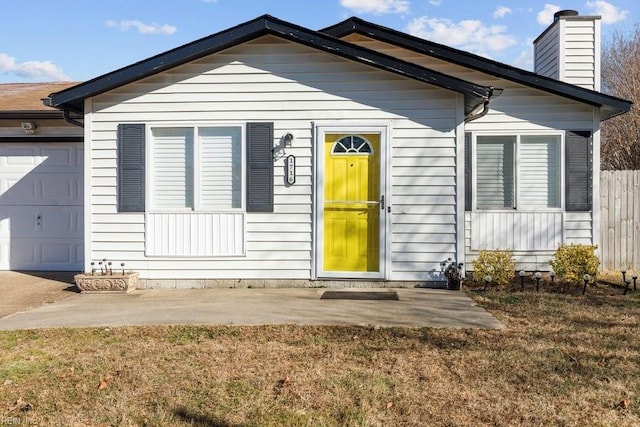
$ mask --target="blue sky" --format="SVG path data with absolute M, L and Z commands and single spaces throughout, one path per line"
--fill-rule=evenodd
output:
M 636 0 L 394 0 L 78 0 L 57 1 L 50 0 L 3 1 L 0 17 L 0 83 L 13 82 L 83 81 L 249 20 L 266 13 L 311 29 L 320 29 L 338 22 L 350 16 L 358 16 L 369 21 L 475 53 L 512 65 L 530 69 L 532 56 L 531 42 L 551 23 L 554 12 L 561 9 L 575 9 L 582 15 L 602 15 L 603 42 L 613 31 L 627 32 L 640 22 L 640 1 Z

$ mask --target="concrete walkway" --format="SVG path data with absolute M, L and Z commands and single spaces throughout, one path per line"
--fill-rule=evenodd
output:
M 397 292 L 399 300 L 320 299 L 326 288 L 299 289 L 233 289 L 137 290 L 129 294 L 80 294 L 61 290 L 63 298 L 37 308 L 15 313 L 0 319 L 0 330 L 58 327 L 91 327 L 139 325 L 197 324 L 218 325 L 305 324 L 312 325 L 367 325 L 385 327 L 445 327 L 468 328 L 500 328 L 504 325 L 461 292 L 433 289 L 367 289 L 371 292 Z M 364 289 L 349 289 L 344 292 L 360 292 Z

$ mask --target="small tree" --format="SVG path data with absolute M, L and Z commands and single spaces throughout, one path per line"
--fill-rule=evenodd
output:
M 615 96 L 635 102 L 630 112 L 607 120 L 602 125 L 602 137 L 601 168 L 607 170 L 640 170 L 640 110 L 638 106 L 640 102 L 640 27 L 638 23 L 630 34 L 615 33 L 604 44 L 602 52 L 602 81 L 603 91 Z

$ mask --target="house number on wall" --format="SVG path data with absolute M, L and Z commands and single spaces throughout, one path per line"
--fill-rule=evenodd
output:
M 295 182 L 296 177 L 295 172 L 295 157 L 294 155 L 290 155 L 285 158 L 286 177 L 287 183 L 292 186 Z

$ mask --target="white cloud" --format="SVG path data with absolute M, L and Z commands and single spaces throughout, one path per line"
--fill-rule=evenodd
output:
M 13 74 L 21 77 L 32 78 L 37 80 L 56 81 L 67 81 L 71 79 L 64 74 L 63 70 L 50 61 L 29 61 L 18 63 L 15 58 L 4 53 L 0 53 L 0 74 Z
M 162 25 L 153 23 L 154 24 L 146 24 L 138 20 L 123 20 L 118 22 L 113 20 L 108 20 L 106 23 L 106 27 L 117 28 L 123 31 L 127 31 L 131 28 L 137 29 L 140 34 L 161 34 L 170 35 L 176 32 L 177 28 L 174 26 L 166 24 Z
M 342 7 L 349 9 L 357 13 L 367 13 L 382 14 L 395 13 L 400 14 L 409 12 L 410 0 L 339 0 Z
M 507 14 L 511 14 L 512 12 L 513 11 L 509 8 L 504 6 L 499 6 L 494 12 L 493 14 L 494 18 L 502 18 L 506 16 Z
M 534 57 L 534 51 L 533 44 L 534 38 L 528 38 L 526 42 L 527 48 L 522 50 L 519 55 L 514 61 L 514 66 L 525 69 L 532 70 L 534 63 L 533 59 Z
M 587 1 L 586 6 L 593 13 L 602 17 L 602 22 L 606 24 L 612 24 L 623 20 L 627 17 L 629 12 L 625 10 L 621 10 L 615 6 L 605 1 L 601 0 L 594 1 Z
M 477 20 L 465 20 L 455 23 L 447 19 L 433 18 L 422 16 L 409 22 L 407 30 L 410 34 L 439 43 L 445 44 L 487 56 L 486 51 L 497 52 L 516 44 L 516 39 L 505 33 L 507 27 L 501 26 L 488 26 Z
M 553 23 L 554 15 L 557 12 L 562 9 L 559 6 L 551 4 L 545 4 L 544 9 L 537 14 L 537 22 L 541 25 L 547 26 Z
M 429 0 L 428 3 L 434 6 L 438 6 L 442 5 L 442 0 Z

